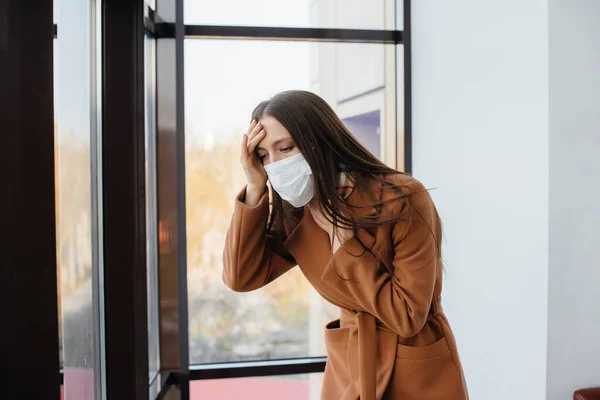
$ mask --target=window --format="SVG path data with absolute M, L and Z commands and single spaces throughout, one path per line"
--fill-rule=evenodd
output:
M 388 29 L 393 28 L 393 16 L 394 0 L 347 0 L 341 1 L 337 0 L 259 0 L 250 2 L 242 0 L 230 0 L 218 2 L 206 1 L 185 0 L 185 23 L 191 25 L 223 25 L 285 27 L 339 28 L 354 29 Z
M 100 211 L 98 152 L 99 134 L 97 113 L 99 102 L 97 57 L 99 50 L 99 41 L 96 29 L 99 3 L 91 1 L 62 0 L 59 4 L 55 3 L 56 22 L 60 27 L 60 36 L 54 43 L 56 204 L 56 215 L 60 341 L 60 353 L 64 376 L 64 393 L 66 398 L 101 398 L 102 389 L 101 348 L 101 265 L 99 253 L 100 228 L 98 223 Z
M 224 237 L 231 218 L 235 194 L 246 184 L 239 160 L 239 142 L 256 104 L 284 89 L 310 89 L 325 99 L 359 140 L 391 167 L 402 165 L 403 126 L 403 52 L 400 35 L 393 31 L 396 21 L 395 1 L 383 0 L 374 2 L 321 0 L 293 1 L 282 8 L 280 2 L 257 2 L 247 14 L 247 2 L 228 1 L 227 12 L 213 2 L 186 2 L 187 24 L 219 25 L 242 33 L 234 39 L 207 35 L 190 35 L 185 41 L 185 189 L 176 183 L 167 191 L 156 173 L 168 163 L 169 176 L 181 178 L 180 147 L 171 149 L 166 161 L 156 156 L 166 148 L 157 144 L 157 139 L 175 139 L 169 144 L 182 145 L 180 97 L 180 36 L 172 41 L 173 26 L 155 12 L 145 11 L 148 35 L 144 40 L 144 150 L 129 143 L 136 156 L 145 153 L 145 166 L 140 162 L 135 171 L 144 171 L 146 244 L 147 263 L 132 282 L 140 282 L 147 273 L 147 323 L 150 393 L 156 394 L 166 380 L 160 368 L 175 369 L 187 364 L 188 354 L 192 368 L 191 392 L 203 397 L 225 398 L 241 387 L 263 398 L 281 388 L 302 398 L 319 398 L 322 368 L 325 352 L 322 327 L 339 316 L 339 309 L 327 303 L 312 289 L 297 267 L 260 291 L 238 294 L 225 287 L 221 277 Z M 57 224 L 61 311 L 61 338 L 66 398 L 100 398 L 116 379 L 103 380 L 103 287 L 121 279 L 120 270 L 111 274 L 113 262 L 107 263 L 106 282 L 102 282 L 103 273 L 101 154 L 107 157 L 104 167 L 129 165 L 126 153 L 121 164 L 111 163 L 110 150 L 121 148 L 113 142 L 102 149 L 99 109 L 101 95 L 99 0 L 84 4 L 63 0 L 57 13 L 59 39 L 55 40 L 57 207 Z M 179 214 L 183 192 L 186 196 L 187 254 L 176 248 L 167 249 L 177 270 L 167 278 L 183 282 L 180 272 L 187 270 L 187 286 L 161 294 L 158 280 L 166 277 L 162 256 L 172 240 L 182 236 L 180 220 L 173 227 L 158 220 L 165 192 L 176 205 Z M 271 368 L 279 361 L 293 374 L 272 378 L 239 378 L 224 380 L 202 380 L 223 375 L 213 363 L 234 362 L 255 366 L 260 359 Z M 106 60 L 106 92 L 120 99 L 119 63 Z M 281 31 L 305 32 L 302 40 L 282 41 Z M 119 313 L 111 295 L 106 301 L 108 319 Z M 371 29 L 372 42 L 362 44 L 361 32 L 348 30 Z M 104 196 L 120 204 L 107 178 Z M 172 49 L 173 64 L 161 64 L 165 48 Z M 108 339 L 107 357 L 113 360 L 120 355 Z M 164 318 L 169 308 L 188 315 L 189 320 L 174 312 L 175 319 Z M 122 252 L 109 252 L 111 235 L 106 234 L 106 258 Z M 301 358 L 309 367 L 296 368 L 291 358 Z M 261 375 L 257 369 L 247 372 L 237 364 L 241 375 Z M 261 370 L 267 375 L 283 372 L 277 367 Z M 109 121 L 118 126 L 122 119 L 104 119 L 108 131 Z M 141 106 L 142 92 L 137 92 L 134 103 Z M 116 168 L 106 177 L 117 175 L 124 168 Z M 175 252 L 187 255 L 180 264 Z M 140 304 L 134 315 L 145 315 Z M 107 93 L 106 115 L 111 115 Z M 105 219 L 115 207 L 106 207 Z M 118 137 L 107 133 L 102 140 Z M 131 113 L 141 118 L 140 108 Z M 254 27 L 262 26 L 260 38 Z M 112 224 L 113 234 L 120 226 Z
M 145 36 L 145 146 L 146 154 L 145 158 L 146 186 L 146 226 L 147 244 L 146 248 L 147 266 L 147 306 L 148 312 L 149 378 L 151 382 L 160 370 L 160 347 L 158 289 L 158 237 L 157 214 L 157 180 L 156 135 L 156 58 L 155 39 Z
M 190 363 L 274 359 L 317 356 L 325 355 L 322 330 L 325 323 L 338 317 L 338 310 L 324 301 L 310 286 L 297 267 L 261 290 L 250 293 L 235 293 L 223 284 L 221 276 L 223 242 L 232 214 L 235 195 L 245 186 L 245 176 L 239 164 L 239 142 L 249 123 L 251 111 L 257 103 L 284 89 L 301 89 L 313 91 L 325 98 L 347 125 L 364 144 L 385 161 L 395 165 L 394 152 L 390 157 L 382 149 L 395 146 L 395 130 L 387 127 L 394 126 L 395 104 L 393 100 L 395 87 L 386 85 L 386 67 L 384 55 L 393 45 L 371 44 L 253 41 L 199 40 L 186 40 L 185 52 L 186 56 L 186 159 L 188 295 L 190 350 Z

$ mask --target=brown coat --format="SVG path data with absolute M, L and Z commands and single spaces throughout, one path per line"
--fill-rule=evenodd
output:
M 366 400 L 387 399 L 410 400 L 466 400 L 468 396 L 454 338 L 441 306 L 442 268 L 437 246 L 441 245 L 441 229 L 438 223 L 436 210 L 428 193 L 418 181 L 408 175 L 398 175 L 391 179 L 411 194 L 409 213 L 412 224 L 405 219 L 381 226 L 372 232 L 362 228 L 358 233 L 362 240 L 373 247 L 394 272 L 390 274 L 371 253 L 365 252 L 355 238 L 345 242 L 332 258 L 329 236 L 316 223 L 308 212 L 297 223 L 291 218 L 285 218 L 286 238 L 282 246 L 276 246 L 265 230 L 269 212 L 268 193 L 264 194 L 258 205 L 252 208 L 244 204 L 245 189 L 238 195 L 224 250 L 223 280 L 234 291 L 250 291 L 262 287 L 297 265 L 315 289 L 328 301 L 340 307 L 340 318 L 327 324 L 324 331 L 328 358 L 322 390 L 322 400 Z M 347 200 L 356 205 L 373 203 L 370 195 L 356 189 Z M 392 212 L 399 212 L 406 203 L 397 200 Z M 374 209 L 362 208 L 362 215 L 373 213 Z

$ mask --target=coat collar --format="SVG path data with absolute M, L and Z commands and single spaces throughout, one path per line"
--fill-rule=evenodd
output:
M 310 248 L 312 253 L 316 254 L 319 253 L 323 255 L 318 258 L 323 258 L 322 262 L 327 262 L 331 257 L 331 245 L 329 235 L 319 227 L 312 217 L 310 213 L 302 210 L 302 215 L 300 221 L 289 235 L 283 246 L 296 258 L 300 258 L 299 253 L 305 251 Z M 347 203 L 352 206 L 354 217 L 356 220 L 366 217 L 371 216 L 376 214 L 377 210 L 372 204 L 377 201 L 379 195 L 379 191 L 376 184 L 370 182 L 366 185 L 353 185 L 353 189 L 348 195 L 346 199 Z M 375 241 L 375 237 L 372 233 L 365 229 L 359 229 L 358 233 L 362 241 L 368 246 L 373 246 Z M 355 247 L 360 243 L 353 238 L 347 242 L 347 245 Z M 356 178 L 352 178 L 354 183 Z

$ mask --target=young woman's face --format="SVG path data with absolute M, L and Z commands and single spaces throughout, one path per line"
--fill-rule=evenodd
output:
M 266 133 L 264 138 L 258 145 L 256 149 L 258 155 L 264 166 L 297 154 L 300 152 L 290 134 L 282 124 L 276 119 L 270 116 L 265 116 L 258 121 L 262 124 Z

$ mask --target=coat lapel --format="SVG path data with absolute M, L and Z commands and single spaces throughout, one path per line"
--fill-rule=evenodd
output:
M 314 220 L 309 212 L 304 212 L 303 217 L 293 231 L 289 234 L 287 239 L 283 245 L 301 265 L 307 263 L 313 264 L 324 265 L 330 257 L 331 247 L 328 234 L 320 228 Z

